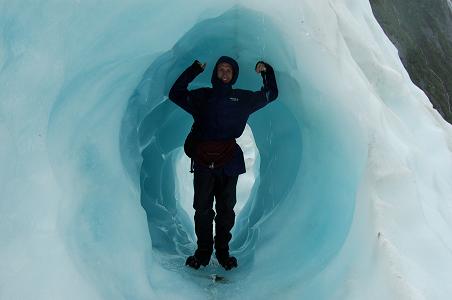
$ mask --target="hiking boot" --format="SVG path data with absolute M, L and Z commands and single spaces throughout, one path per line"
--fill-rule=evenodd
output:
M 201 265 L 206 266 L 208 265 L 209 261 L 203 260 L 205 261 L 199 260 L 194 254 L 193 256 L 189 256 L 186 261 L 185 265 L 189 266 L 190 267 L 195 269 L 199 269 Z
M 185 265 L 189 266 L 195 269 L 199 269 L 202 264 L 202 266 L 206 266 L 208 265 L 210 261 L 211 253 L 210 251 L 205 251 L 197 249 L 194 255 L 188 257 L 186 261 Z
M 218 261 L 222 267 L 226 270 L 230 270 L 235 267 L 238 267 L 237 259 L 233 256 L 230 256 L 228 252 L 224 253 L 219 253 L 217 252 L 215 253 Z

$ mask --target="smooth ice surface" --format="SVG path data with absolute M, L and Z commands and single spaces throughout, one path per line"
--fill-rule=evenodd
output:
M 246 1 L 205 1 L 50 1 L 46 3 L 5 1 L 0 4 L 0 299 L 232 299 L 445 299 L 452 293 L 452 185 L 452 129 L 432 107 L 425 95 L 412 84 L 395 51 L 374 18 L 367 0 Z M 181 147 L 192 118 L 167 99 L 168 89 L 180 73 L 196 59 L 208 62 L 207 70 L 192 83 L 191 88 L 209 85 L 213 62 L 222 54 L 237 58 L 241 71 L 236 87 L 258 90 L 262 82 L 252 68 L 260 58 L 274 65 L 280 92 L 278 100 L 253 115 L 240 144 L 246 149 L 248 174 L 240 177 L 238 196 L 240 203 L 231 247 L 241 266 L 229 273 L 222 270 L 214 258 L 209 266 L 194 272 L 183 265 L 195 242 L 190 207 L 191 179 Z

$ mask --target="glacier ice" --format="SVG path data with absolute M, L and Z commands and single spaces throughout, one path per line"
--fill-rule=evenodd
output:
M 452 292 L 452 234 L 452 129 L 431 106 L 424 93 L 413 85 L 395 50 L 373 17 L 368 0 L 318 0 L 274 2 L 253 0 L 235 1 L 156 1 L 74 1 L 38 3 L 2 2 L 0 13 L 1 42 L 0 47 L 0 299 L 224 299 L 282 298 L 287 299 L 446 299 Z M 239 210 L 231 247 L 241 267 L 226 274 L 214 263 L 194 273 L 182 264 L 195 245 L 190 207 L 191 179 L 181 145 L 192 121 L 189 116 L 167 100 L 167 91 L 179 73 L 195 59 L 207 60 L 209 69 L 220 55 L 230 55 L 239 61 L 241 72 L 236 87 L 259 90 L 261 79 L 252 72 L 256 60 L 265 59 L 275 67 L 280 93 L 279 100 L 250 117 L 249 127 L 239 143 L 246 150 L 248 172 L 239 178 Z M 192 83 L 192 88 L 209 85 L 208 69 Z M 227 278 L 217 282 L 213 274 Z

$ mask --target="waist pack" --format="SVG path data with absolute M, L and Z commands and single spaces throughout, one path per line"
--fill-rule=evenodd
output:
M 232 139 L 223 141 L 201 141 L 197 140 L 194 135 L 192 130 L 188 135 L 185 141 L 184 146 L 184 150 L 188 157 L 192 159 L 190 172 L 194 173 L 193 172 L 193 161 L 212 169 L 224 166 L 227 163 L 233 158 L 236 145 L 236 140 Z

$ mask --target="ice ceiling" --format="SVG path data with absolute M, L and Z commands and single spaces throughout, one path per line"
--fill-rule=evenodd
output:
M 452 129 L 431 106 L 424 94 L 412 84 L 392 45 L 374 19 L 367 1 L 311 1 L 277 4 L 267 1 L 216 2 L 212 1 L 94 2 L 69 2 L 25 5 L 19 2 L 2 4 L 0 19 L 2 43 L 0 47 L 0 235 L 0 298 L 11 299 L 161 299 L 259 299 L 263 298 L 308 299 L 363 299 L 446 298 L 452 291 L 448 278 L 452 272 L 452 234 L 451 174 Z M 184 266 L 185 259 L 196 247 L 190 207 L 192 177 L 181 147 L 193 119 L 166 98 L 170 87 L 179 74 L 196 59 L 207 62 L 207 70 L 192 83 L 191 88 L 209 85 L 212 65 L 220 55 L 229 55 L 238 60 L 241 72 L 235 87 L 258 90 L 262 80 L 252 69 L 260 58 L 274 65 L 280 93 L 278 100 L 254 114 L 240 143 L 247 156 L 247 174 L 240 177 L 238 196 L 241 206 L 233 233 L 232 252 L 239 259 L 239 268 L 227 273 L 214 262 L 197 272 Z

